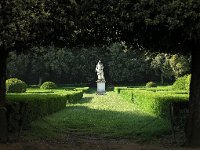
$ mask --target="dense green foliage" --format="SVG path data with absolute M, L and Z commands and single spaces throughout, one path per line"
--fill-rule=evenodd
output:
M 121 89 L 120 94 L 125 100 L 130 101 L 137 105 L 140 109 L 146 112 L 152 113 L 157 115 L 158 116 L 166 118 L 169 118 L 169 107 L 170 103 L 178 102 L 182 103 L 183 102 L 187 102 L 189 98 L 189 95 L 180 93 L 180 95 L 178 91 L 172 92 L 174 91 L 148 91 L 144 89 L 130 89 L 126 90 L 122 90 Z
M 112 1 L 108 0 L 81 0 L 77 1 L 73 0 L 62 1 L 58 0 L 46 1 L 41 1 L 33 0 L 29 1 L 19 0 L 2 0 L 0 3 L 0 29 L 0 49 L 1 53 L 0 58 L 0 100 L 3 101 L 5 96 L 6 64 L 6 59 L 9 51 L 15 50 L 19 52 L 34 45 L 54 44 L 60 47 L 67 46 L 87 47 L 97 45 L 106 45 L 118 41 L 124 41 L 133 46 L 137 46 L 139 49 L 148 48 L 155 51 L 174 51 L 176 50 L 182 52 L 188 50 L 193 50 L 193 57 L 196 61 L 200 58 L 194 54 L 199 50 L 200 28 L 199 22 L 200 18 L 200 2 L 197 0 L 162 0 L 158 1 L 150 0 L 134 0 L 136 1 L 128 0 L 125 1 L 121 0 Z M 189 124 L 190 128 L 194 124 L 194 130 L 199 130 L 199 105 L 198 96 L 199 90 L 198 86 L 199 80 L 198 67 L 194 67 L 197 63 L 193 63 L 193 69 L 197 69 L 193 72 L 194 77 L 192 83 L 198 82 L 196 84 L 192 85 L 194 93 L 192 93 L 191 108 L 195 106 L 189 120 Z M 127 81 L 134 81 L 134 73 L 130 74 L 125 72 L 130 69 L 124 69 L 124 73 L 120 71 L 118 76 L 113 75 L 112 78 L 115 83 L 117 78 L 122 82 Z M 127 62 L 123 63 L 121 67 L 134 67 Z M 192 139 L 200 139 L 199 137 L 191 136 L 192 141 L 196 141 Z M 84 72 L 85 78 L 87 78 L 87 74 L 91 72 Z M 123 76 L 123 81 L 122 81 L 117 77 Z M 79 82 L 86 81 L 83 77 Z M 190 134 L 195 135 L 196 131 Z M 193 122 L 193 120 L 196 120 L 196 115 L 198 120 Z M 80 68 L 85 68 L 77 65 Z M 196 81 L 194 80 L 196 74 Z M 161 77 L 161 83 L 162 79 L 163 75 Z
M 67 103 L 76 103 L 80 102 L 81 98 L 82 100 L 83 95 L 83 91 L 82 90 L 80 91 L 69 91 L 71 92 L 67 94 L 63 93 L 65 94 L 61 93 L 58 93 L 66 97 Z
M 161 80 L 160 80 L 162 84 L 164 83 L 164 79 L 167 78 L 169 79 L 170 78 L 173 76 L 173 72 L 169 62 L 170 58 L 170 55 L 164 53 L 160 53 L 156 55 L 155 58 L 154 57 L 151 63 L 152 68 L 154 68 L 156 73 L 160 75 Z
M 80 13 L 78 17 L 82 23 L 79 23 L 80 31 L 77 37 L 77 41 L 82 41 L 85 45 L 94 44 L 105 44 L 114 42 L 119 41 L 124 41 L 132 45 L 138 45 L 146 48 L 148 47 L 157 51 L 169 51 L 167 52 L 176 51 L 183 52 L 184 50 L 188 49 L 188 46 L 192 46 L 190 42 L 197 42 L 200 37 L 199 30 L 199 7 L 200 3 L 196 0 L 185 1 L 177 0 L 173 1 L 169 0 L 164 1 L 148 1 L 134 0 L 136 1 L 128 0 L 125 1 L 119 0 L 114 1 L 104 0 L 100 2 L 97 0 L 87 0 L 76 3 L 81 5 Z
M 169 60 L 169 62 L 175 76 L 175 78 L 177 78 L 189 73 L 191 69 L 190 70 L 191 66 L 191 59 L 190 57 L 186 57 L 182 55 L 181 55 L 176 54 L 172 56 Z
M 128 47 L 125 43 L 115 43 L 110 45 L 103 48 L 99 47 L 81 48 L 80 49 L 76 48 L 72 49 L 68 48 L 42 47 L 32 49 L 37 53 L 31 54 L 26 54 L 16 55 L 15 53 L 11 53 L 8 62 L 8 76 L 13 77 L 17 77 L 22 79 L 29 83 L 39 84 L 44 81 L 49 80 L 53 81 L 57 83 L 85 83 L 94 84 L 97 78 L 94 70 L 95 66 L 99 59 L 101 59 L 105 67 L 104 69 L 106 81 L 111 84 L 116 83 L 127 83 L 131 84 L 141 83 L 145 83 L 152 80 L 158 82 L 172 82 L 177 76 L 176 70 L 186 70 L 181 72 L 183 74 L 190 71 L 188 68 L 184 69 L 181 67 L 187 64 L 190 65 L 189 61 L 182 61 L 182 59 L 176 59 L 170 60 L 175 57 L 171 54 L 158 54 L 150 53 L 146 51 L 141 51 L 137 48 L 132 47 Z M 172 66 L 168 63 L 173 61 L 173 67 L 175 67 L 177 63 L 180 69 L 172 69 Z M 188 60 L 190 58 L 179 54 L 180 58 L 184 58 L 184 60 Z M 161 58 L 163 58 L 165 66 L 163 66 L 163 62 L 161 62 Z M 158 57 L 161 55 L 163 57 Z
M 124 43 L 123 42 L 121 43 L 115 43 L 111 45 L 107 48 L 107 60 L 106 65 L 108 68 L 108 75 L 110 79 L 111 79 L 113 83 L 140 83 L 145 81 L 148 80 L 147 75 L 147 74 L 151 74 L 151 70 L 149 62 L 151 62 L 147 59 L 146 52 L 137 51 L 139 50 L 137 48 L 129 47 Z
M 42 45 L 53 44 L 60 46 L 69 46 L 73 47 L 77 46 L 82 47 L 105 45 L 117 42 L 124 41 L 132 45 L 139 45 L 139 47 L 147 47 L 154 48 L 155 51 L 165 49 L 163 50 L 171 51 L 175 49 L 181 51 L 184 44 L 191 40 L 198 39 L 199 37 L 199 27 L 198 23 L 199 11 L 199 4 L 198 0 L 184 1 L 177 0 L 173 1 L 168 0 L 164 1 L 137 1 L 125 0 L 127 1 L 118 0 L 114 1 L 104 0 L 100 2 L 97 0 L 87 1 L 89 0 L 82 1 L 68 0 L 62 3 L 58 0 L 48 1 L 43 1 L 39 3 L 35 0 L 26 2 L 22 0 L 15 1 L 15 0 L 8 1 L 3 0 L 0 4 L 1 8 L 0 12 L 2 32 L 0 34 L 0 47 L 5 49 L 8 51 L 16 49 L 20 51 L 26 46 L 34 44 Z
M 57 87 L 55 83 L 51 81 L 47 81 L 43 83 L 40 87 L 42 89 L 56 89 L 56 87 Z
M 17 94 L 7 95 L 7 97 L 6 97 L 9 102 L 15 102 L 20 106 L 18 106 L 20 110 L 24 110 L 25 111 L 20 114 L 20 117 L 25 117 L 22 115 L 27 115 L 25 118 L 24 122 L 26 125 L 30 124 L 30 122 L 36 119 L 41 117 L 52 113 L 62 109 L 65 108 L 66 102 L 66 98 L 63 96 L 58 95 L 54 94 L 41 94 L 41 93 L 39 94 Z M 18 113 L 20 113 L 19 111 Z
M 37 94 L 42 93 L 42 94 L 46 93 L 47 95 L 50 94 L 55 94 L 60 95 L 65 97 L 67 103 L 76 103 L 80 101 L 83 95 L 84 90 L 86 93 L 86 90 L 89 90 L 88 87 L 78 88 L 79 89 L 73 88 L 69 87 L 71 88 L 67 88 L 53 89 L 45 89 L 31 88 L 27 90 L 28 95 L 29 94 L 33 93 L 31 94 Z
M 187 92 L 189 92 L 190 86 L 191 75 L 186 75 L 178 78 L 177 79 L 174 83 L 173 85 L 173 89 L 178 90 L 187 90 Z
M 9 93 L 21 93 L 26 92 L 27 86 L 25 82 L 16 78 L 9 78 L 11 79 L 7 79 L 6 82 L 6 92 Z
M 28 91 L 28 93 L 20 94 L 7 94 L 6 98 L 8 102 L 8 109 L 9 112 L 8 117 L 8 122 L 9 132 L 18 132 L 20 127 L 21 128 L 27 128 L 30 124 L 32 121 L 45 116 L 53 113 L 65 108 L 67 103 L 75 103 L 79 102 L 82 98 L 83 96 L 83 92 L 81 91 L 68 91 L 64 90 L 50 91 L 40 91 L 38 88 L 37 91 Z
M 29 1 L 19 0 L 12 0 L 8 1 L 2 0 L 0 3 L 0 21 L 1 19 L 0 25 L 1 29 L 0 36 L 0 50 L 4 50 L 9 51 L 14 50 L 21 51 L 25 48 L 30 47 L 34 44 L 40 45 L 41 44 L 46 44 L 51 42 L 56 43 L 61 42 L 65 42 L 67 45 L 72 44 L 68 42 L 69 38 L 71 43 L 73 39 L 72 35 L 74 30 L 74 16 L 76 13 L 76 9 L 75 2 L 71 1 L 68 1 L 61 3 L 58 1 L 43 1 L 39 2 L 36 0 Z M 68 15 L 63 15 L 66 13 Z
M 149 82 L 147 82 L 146 85 L 147 88 L 154 87 L 158 86 L 157 85 L 155 82 L 151 81 Z

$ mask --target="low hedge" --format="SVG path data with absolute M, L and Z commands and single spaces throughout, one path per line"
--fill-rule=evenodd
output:
M 64 96 L 66 100 L 66 103 L 76 103 L 80 101 L 82 99 L 83 95 L 83 91 L 78 91 L 80 90 L 74 91 L 67 91 L 63 92 L 63 90 L 59 91 L 59 90 L 54 93 L 57 94 Z
M 88 92 L 90 88 L 88 87 L 81 87 L 73 89 L 76 91 L 82 91 L 83 93 L 87 93 Z
M 133 99 L 134 101 L 133 94 L 133 90 L 129 89 L 131 90 L 125 89 L 127 90 L 123 90 L 121 89 L 119 94 L 120 94 L 121 97 L 126 100 L 130 102 L 134 102 Z
M 31 124 L 30 123 L 30 122 L 36 119 L 55 112 L 65 108 L 66 106 L 66 99 L 62 96 L 54 94 L 47 94 L 49 95 L 43 94 L 23 94 L 17 95 L 18 94 L 14 94 L 10 95 L 7 95 L 6 97 L 8 101 L 9 102 L 10 102 L 12 108 L 12 105 L 16 105 L 15 107 L 19 109 L 19 114 L 20 118 L 23 118 L 23 121 L 25 125 Z M 15 111 L 16 113 L 16 110 Z
M 121 90 L 120 94 L 123 98 L 127 100 L 135 103 L 137 107 L 143 110 L 143 111 L 155 114 L 160 117 L 167 118 L 169 118 L 169 107 L 170 103 L 178 102 L 182 103 L 187 102 L 189 98 L 189 95 L 187 94 L 178 94 L 167 92 L 156 92 L 141 90 Z
M 59 89 L 67 91 L 82 91 L 83 93 L 87 93 L 88 92 L 90 88 L 88 87 L 62 87 Z
M 128 88 L 126 87 L 114 87 L 114 91 L 118 93 L 119 94 L 121 90 L 126 89 Z
M 81 100 L 83 93 L 82 91 L 69 91 L 61 92 L 57 91 L 53 93 L 44 94 L 46 93 L 36 93 L 16 94 L 10 94 L 6 95 L 6 98 L 8 102 L 8 107 L 7 105 L 8 111 L 8 123 L 9 131 L 11 132 L 15 132 L 20 130 L 18 129 L 24 127 L 26 128 L 29 126 L 32 121 L 42 117 L 53 113 L 63 109 L 66 108 L 66 103 L 75 103 Z

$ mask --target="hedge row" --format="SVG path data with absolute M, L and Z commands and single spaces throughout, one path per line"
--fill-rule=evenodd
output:
M 120 95 L 125 99 L 134 103 L 141 109 L 146 112 L 152 113 L 157 115 L 157 116 L 165 118 L 169 118 L 169 110 L 170 103 L 173 103 L 178 102 L 183 103 L 188 102 L 189 96 L 188 94 L 178 94 L 171 92 L 168 91 L 164 92 L 156 92 L 143 90 L 139 90 L 135 89 L 136 90 L 122 90 L 120 91 Z
M 114 91 L 118 93 L 119 94 L 122 89 L 127 89 L 127 87 L 114 87 Z
M 184 75 L 186 76 L 179 77 L 174 83 L 172 87 L 174 90 L 187 90 L 185 91 L 189 92 L 190 88 L 191 75 Z
M 77 87 L 79 88 L 74 88 L 75 91 L 82 91 L 83 93 L 87 93 L 88 92 L 90 88 L 88 87 Z
M 65 97 L 67 103 L 76 103 L 80 101 L 82 99 L 83 95 L 83 91 L 82 90 L 68 91 L 63 92 L 62 89 L 60 93 L 59 90 L 54 93 L 57 94 L 58 94 Z
M 66 103 L 75 103 L 81 100 L 82 96 L 83 96 L 83 92 L 79 91 L 73 91 L 69 92 L 68 91 L 60 93 L 59 92 L 44 94 L 46 93 L 40 93 L 12 94 L 7 94 L 6 98 L 8 102 L 8 127 L 10 132 L 14 132 L 19 131 L 20 128 L 26 128 L 30 125 L 31 121 L 35 120 L 42 117 L 53 113 L 65 108 L 66 107 Z

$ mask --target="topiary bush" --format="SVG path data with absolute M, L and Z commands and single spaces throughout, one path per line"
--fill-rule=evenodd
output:
M 11 79 L 7 79 L 6 82 L 6 92 L 9 93 L 21 93 L 26 92 L 27 86 L 27 84 L 23 81 L 16 78 L 9 78 Z
M 189 89 L 190 85 L 191 75 L 186 75 L 182 77 L 180 77 L 174 82 L 173 86 L 172 86 L 174 90 L 185 90 L 189 92 L 190 87 Z
M 146 86 L 148 88 L 153 87 L 157 87 L 157 84 L 154 82 L 151 81 L 147 83 Z
M 57 87 L 57 86 L 54 82 L 48 81 L 44 82 L 40 87 L 40 89 L 56 89 Z

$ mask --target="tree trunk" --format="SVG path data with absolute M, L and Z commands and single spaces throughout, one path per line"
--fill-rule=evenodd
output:
M 162 72 L 161 74 L 161 83 L 163 86 L 164 82 L 164 77 Z
M 192 74 L 190 88 L 189 108 L 189 114 L 187 126 L 186 133 L 187 140 L 186 142 L 187 146 L 192 147 L 200 147 L 200 54 L 199 47 L 200 49 L 200 44 L 196 44 L 194 48 L 192 50 Z
M 43 79 L 40 75 L 39 77 L 38 86 L 42 86 L 41 85 L 43 81 Z
M 1 49 L 0 60 L 0 141 L 6 141 L 7 139 L 7 120 L 6 111 L 7 113 L 6 104 L 5 96 L 6 94 L 6 88 L 5 84 L 6 78 L 6 65 L 7 53 L 3 50 L 5 49 Z

